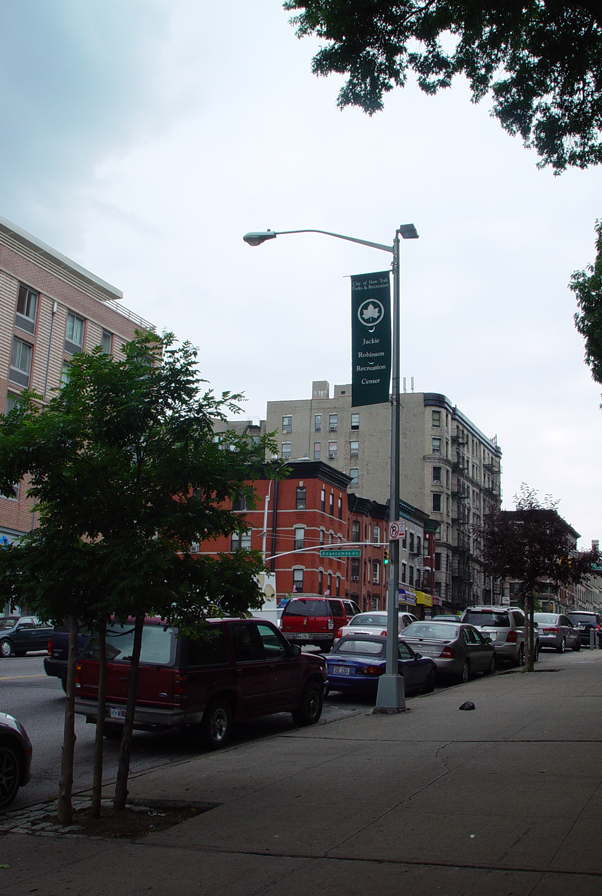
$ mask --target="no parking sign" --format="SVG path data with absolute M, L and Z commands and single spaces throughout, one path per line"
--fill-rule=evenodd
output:
M 394 521 L 389 524 L 389 540 L 399 540 L 405 537 L 406 529 L 404 521 Z

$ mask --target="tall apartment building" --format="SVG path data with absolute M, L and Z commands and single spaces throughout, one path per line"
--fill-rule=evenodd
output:
M 495 438 L 488 438 L 444 395 L 436 393 L 404 393 L 401 398 L 400 495 L 404 501 L 426 514 L 437 524 L 433 577 L 434 602 L 448 609 L 458 609 L 477 602 L 490 601 L 495 596 L 491 582 L 486 580 L 473 527 L 480 524 L 487 513 L 501 502 L 501 451 Z M 281 456 L 285 459 L 306 458 L 326 461 L 351 476 L 350 489 L 375 501 L 386 503 L 390 489 L 391 412 L 389 403 L 352 408 L 350 385 L 335 385 L 333 398 L 327 381 L 315 381 L 310 399 L 267 402 L 267 432 L 277 431 Z
M 99 346 L 118 357 L 123 343 L 133 338 L 136 330 L 153 329 L 152 325 L 120 304 L 122 295 L 120 291 L 5 219 L 0 217 L 0 414 L 10 410 L 19 399 L 20 392 L 25 388 L 34 389 L 44 400 L 49 400 L 60 386 L 74 353 Z M 0 545 L 7 544 L 33 527 L 35 519 L 24 486 L 19 484 L 11 498 L 0 497 Z

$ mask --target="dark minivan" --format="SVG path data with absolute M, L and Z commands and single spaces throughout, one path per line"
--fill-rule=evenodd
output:
M 290 645 L 274 625 L 264 619 L 211 619 L 196 639 L 178 635 L 177 629 L 155 619 L 144 623 L 134 727 L 141 730 L 158 730 L 186 726 L 200 736 L 205 745 L 213 749 L 221 747 L 228 741 L 234 721 L 255 718 L 279 712 L 291 712 L 297 725 L 315 724 L 321 716 L 326 678 L 326 665 L 322 656 L 301 653 L 299 646 Z M 107 634 L 107 698 L 105 729 L 108 736 L 120 734 L 124 722 L 129 679 L 129 666 L 133 645 L 134 625 L 127 624 L 109 626 Z M 93 638 L 77 662 L 75 711 L 95 723 L 98 713 L 98 642 Z

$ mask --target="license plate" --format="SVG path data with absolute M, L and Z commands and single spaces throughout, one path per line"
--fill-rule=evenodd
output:
M 305 633 L 300 633 L 297 637 L 300 639 L 305 640 L 309 640 L 313 637 L 311 634 Z
M 350 667 L 335 665 L 333 668 L 333 674 L 336 675 L 346 675 L 346 676 L 350 675 Z
M 124 721 L 126 713 L 126 706 L 109 706 L 109 718 L 111 719 Z

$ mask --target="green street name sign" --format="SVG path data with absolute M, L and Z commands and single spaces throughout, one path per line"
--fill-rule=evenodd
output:
M 320 557 L 340 558 L 355 557 L 361 557 L 361 548 L 355 548 L 353 549 L 320 549 Z

